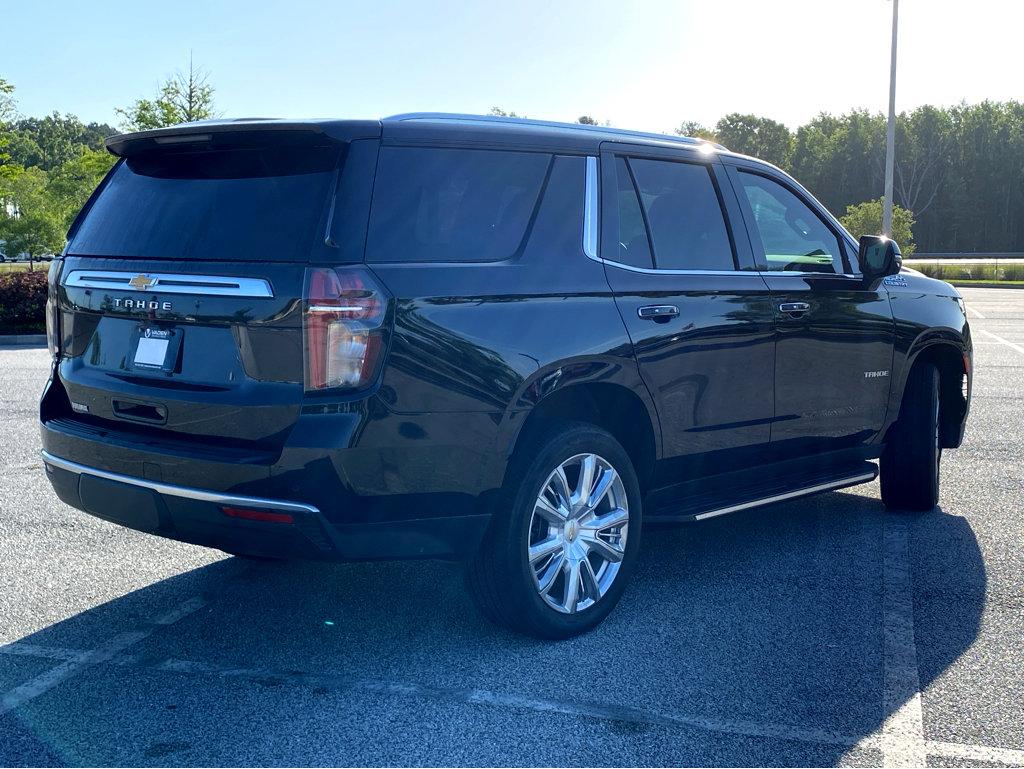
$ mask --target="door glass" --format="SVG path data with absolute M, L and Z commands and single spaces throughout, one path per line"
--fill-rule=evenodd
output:
M 751 208 L 769 271 L 793 271 L 836 274 L 843 272 L 842 250 L 837 238 L 812 209 L 793 193 L 777 182 L 756 174 L 741 172 L 740 177 L 745 194 Z
M 649 241 L 636 190 L 626 160 L 621 157 L 616 157 L 616 177 L 619 225 L 619 255 L 617 260 L 624 264 L 650 269 L 653 265 Z
M 656 266 L 661 269 L 722 271 L 735 269 L 734 257 L 719 199 L 707 167 L 699 164 L 641 159 L 630 159 L 629 163 L 635 177 L 651 234 Z

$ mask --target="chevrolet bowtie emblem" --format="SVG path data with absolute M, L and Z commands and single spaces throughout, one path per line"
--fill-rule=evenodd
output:
M 158 279 L 143 274 L 139 274 L 134 277 L 128 282 L 131 287 L 137 290 L 145 290 L 150 288 L 158 283 Z

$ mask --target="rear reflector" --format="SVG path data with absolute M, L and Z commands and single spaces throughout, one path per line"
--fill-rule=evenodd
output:
M 294 523 L 294 519 L 291 514 L 231 507 L 222 507 L 223 513 L 230 517 L 264 522 L 290 524 Z

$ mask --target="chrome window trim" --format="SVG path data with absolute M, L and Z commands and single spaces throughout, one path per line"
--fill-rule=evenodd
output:
M 582 246 L 584 253 L 590 258 L 601 262 L 598 253 L 599 227 L 598 210 L 599 204 L 598 169 L 597 158 L 589 155 L 586 159 L 586 175 L 585 182 L 583 236 Z
M 809 275 L 856 278 L 860 276 L 847 273 L 817 273 L 797 271 L 745 270 L 699 270 L 644 268 L 602 258 L 598 255 L 599 231 L 599 186 L 598 159 L 594 156 L 587 156 L 584 198 L 584 215 L 582 245 L 584 255 L 598 263 L 641 274 L 692 275 L 727 276 L 760 274 L 764 275 L 797 276 L 805 277 Z
M 227 296 L 247 298 L 272 298 L 274 294 L 269 281 L 259 278 L 252 278 L 128 271 L 113 271 L 78 269 L 68 273 L 61 282 L 65 287 L 123 291 L 133 293 L 185 294 L 211 296 Z M 145 289 L 134 289 L 127 281 L 140 274 L 156 280 L 154 285 Z
M 319 508 L 302 503 L 227 494 L 149 480 L 98 469 L 57 457 L 42 449 L 41 454 L 45 464 L 79 475 L 86 475 L 147 489 L 162 494 L 228 506 L 238 506 L 247 508 L 289 512 L 307 513 L 319 515 Z

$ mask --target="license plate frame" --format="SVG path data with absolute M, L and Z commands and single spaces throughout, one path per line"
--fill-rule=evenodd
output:
M 127 362 L 130 369 L 155 372 L 173 373 L 177 366 L 183 335 L 182 329 L 159 327 L 140 323 L 134 331 Z

